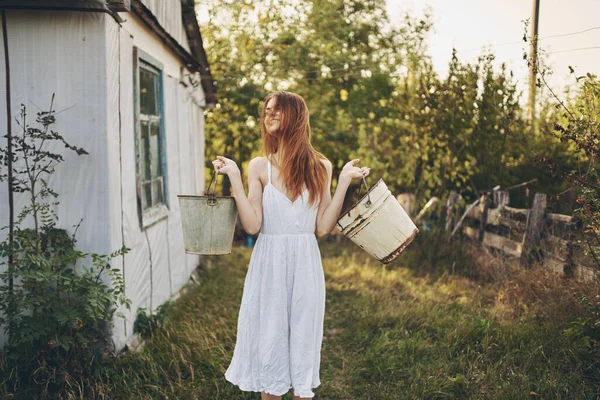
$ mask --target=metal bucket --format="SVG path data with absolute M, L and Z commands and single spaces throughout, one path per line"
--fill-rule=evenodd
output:
M 412 242 L 419 230 L 397 200 L 388 189 L 381 178 L 377 183 L 372 186 L 362 198 L 340 217 L 337 223 L 337 227 L 342 233 L 367 252 L 384 264 L 390 263 Z M 368 187 L 363 176 L 364 187 Z
M 213 182 L 215 183 L 212 191 L 208 196 L 178 195 L 183 231 L 185 252 L 189 254 L 212 255 L 219 255 L 231 253 L 233 239 L 237 218 L 237 210 L 234 198 L 229 196 L 216 197 L 215 193 L 217 172 L 210 181 L 207 191 L 208 193 Z

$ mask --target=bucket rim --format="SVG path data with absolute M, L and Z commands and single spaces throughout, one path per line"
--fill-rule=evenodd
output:
M 209 195 L 177 195 L 178 198 L 195 198 L 199 199 L 212 197 Z M 214 196 L 215 199 L 234 199 L 234 196 Z
M 343 211 L 338 219 L 338 221 L 345 215 L 349 213 L 349 212 L 360 204 L 372 191 L 377 185 L 381 182 L 385 183 L 381 177 L 379 180 L 372 185 L 371 185 L 367 191 L 362 197 L 349 207 Z

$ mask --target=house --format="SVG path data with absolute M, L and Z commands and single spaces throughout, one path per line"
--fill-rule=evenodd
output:
M 125 245 L 131 251 L 112 264 L 123 272 L 127 297 L 132 301 L 131 312 L 125 310 L 127 321 L 115 317 L 113 335 L 117 349 L 122 349 L 133 335 L 133 325 L 138 307 L 154 310 L 180 290 L 198 264 L 198 256 L 185 255 L 177 194 L 201 194 L 204 189 L 204 110 L 216 104 L 216 94 L 194 9 L 194 0 L 1 0 L 0 8 L 4 16 L 2 24 L 2 54 L 0 64 L 0 138 L 7 134 L 7 119 L 18 117 L 21 103 L 26 105 L 31 116 L 39 109 L 47 109 L 51 96 L 55 93 L 54 109 L 58 112 L 55 128 L 69 142 L 88 151 L 90 155 L 80 156 L 56 149 L 66 157 L 48 183 L 59 194 L 57 210 L 60 227 L 70 230 L 83 218 L 77 234 L 78 246 L 82 251 L 108 254 Z M 0 186 L 0 226 L 8 225 L 7 184 Z M 16 198 L 18 211 L 24 203 L 24 199 Z M 13 123 L 12 131 L 16 133 L 19 128 Z M 9 99 L 10 115 L 6 112 Z

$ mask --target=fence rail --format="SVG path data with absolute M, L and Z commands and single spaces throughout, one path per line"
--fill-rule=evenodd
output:
M 454 231 L 471 240 L 478 241 L 484 246 L 492 248 L 520 261 L 523 266 L 535 260 L 541 261 L 544 266 L 554 271 L 585 280 L 600 278 L 600 273 L 595 266 L 594 260 L 577 241 L 582 235 L 574 216 L 546 212 L 546 194 L 536 193 L 531 210 L 509 207 L 509 191 L 497 191 L 482 195 L 477 205 L 471 208 L 462 218 L 458 218 L 464 211 L 458 207 L 460 196 L 452 191 L 446 203 L 446 229 Z

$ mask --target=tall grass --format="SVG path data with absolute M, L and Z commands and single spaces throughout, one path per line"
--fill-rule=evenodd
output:
M 598 397 L 600 385 L 600 356 L 597 331 L 590 322 L 600 304 L 596 285 L 570 281 L 539 268 L 520 269 L 500 257 L 464 244 L 449 243 L 443 232 L 424 233 L 391 265 L 384 267 L 350 243 L 321 242 L 327 288 L 327 297 L 321 372 L 322 385 L 315 390 L 318 399 L 584 399 Z M 166 323 L 147 340 L 143 351 L 123 355 L 106 367 L 91 389 L 95 398 L 130 399 L 260 399 L 259 393 L 243 393 L 222 377 L 231 359 L 235 342 L 237 317 L 250 250 L 236 247 L 232 255 L 211 258 L 212 268 L 201 270 L 201 285 L 191 287 L 168 311 Z

